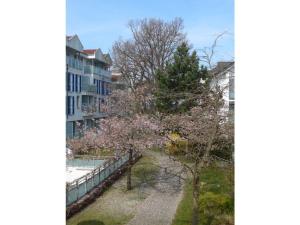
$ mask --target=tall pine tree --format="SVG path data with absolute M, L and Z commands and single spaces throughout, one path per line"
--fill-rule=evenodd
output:
M 199 67 L 199 58 L 194 50 L 190 55 L 190 48 L 186 42 L 184 42 L 179 46 L 174 54 L 172 62 L 165 67 L 167 68 L 163 71 L 158 71 L 157 78 L 156 103 L 157 109 L 162 112 L 173 113 L 179 112 L 183 112 L 188 110 L 195 105 L 195 100 L 190 98 L 191 94 L 201 91 L 201 87 L 205 85 L 201 81 L 206 81 L 208 77 L 207 69 L 203 66 Z

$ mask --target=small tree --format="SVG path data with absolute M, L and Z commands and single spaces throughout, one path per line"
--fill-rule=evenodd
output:
M 180 162 L 192 175 L 193 199 L 193 214 L 192 225 L 198 225 L 199 219 L 199 208 L 200 186 L 200 175 L 201 169 L 209 165 L 212 158 L 212 153 L 214 150 L 222 148 L 222 142 L 216 141 L 221 138 L 225 139 L 229 142 L 233 143 L 233 131 L 231 122 L 228 119 L 227 113 L 223 109 L 223 100 L 219 91 L 207 93 L 205 96 L 201 95 L 198 102 L 198 105 L 186 113 L 167 115 L 163 120 L 164 129 L 168 138 L 171 133 L 175 132 L 187 142 L 185 149 L 183 151 L 184 156 L 188 159 L 189 163 L 183 161 L 178 159 L 174 156 L 170 155 L 173 159 Z
M 128 153 L 129 157 L 127 169 L 127 190 L 130 190 L 132 188 L 131 179 L 131 170 L 133 163 L 133 154 L 136 152 L 141 152 L 146 149 L 147 149 L 156 144 L 155 139 L 153 139 L 152 133 L 157 129 L 156 125 L 152 123 L 151 119 L 144 115 L 140 115 L 136 114 L 129 119 L 125 119 L 121 117 L 112 117 L 101 120 L 99 124 L 100 128 L 94 133 L 95 137 L 95 144 L 97 147 L 114 149 L 117 157 L 122 153 Z
M 174 54 L 173 58 L 171 63 L 167 64 L 166 69 L 158 71 L 157 76 L 156 105 L 159 111 L 170 113 L 179 112 L 183 112 L 188 110 L 195 105 L 195 99 L 189 97 L 190 93 L 194 94 L 201 91 L 201 86 L 205 86 L 205 82 L 208 78 L 207 70 L 203 67 L 199 65 L 199 59 L 195 51 L 190 54 L 190 48 L 186 42 L 184 42 L 179 46 Z
M 185 102 L 190 103 L 185 110 L 178 110 L 179 113 L 166 114 L 162 120 L 163 128 L 169 141 L 175 145 L 178 144 L 170 138 L 170 134 L 177 133 L 186 143 L 185 148 L 180 152 L 188 159 L 188 163 L 170 154 L 170 157 L 179 162 L 191 173 L 192 177 L 193 201 L 193 210 L 192 225 L 198 225 L 199 219 L 200 177 L 202 168 L 208 166 L 214 157 L 215 152 L 221 152 L 225 147 L 233 149 L 233 139 L 234 135 L 233 122 L 230 118 L 227 107 L 223 98 L 224 94 L 228 89 L 228 84 L 224 84 L 221 77 L 211 72 L 213 58 L 217 41 L 220 36 L 218 36 L 213 45 L 211 50 L 206 59 L 210 70 L 206 72 L 204 78 L 198 77 L 198 82 L 195 75 L 197 70 L 196 62 L 193 66 L 185 66 L 187 61 L 186 57 L 179 57 L 175 54 L 178 60 L 175 59 L 169 70 L 163 78 L 163 88 L 167 89 L 168 85 L 168 81 L 173 86 L 162 96 L 168 100 L 174 101 L 184 99 Z M 195 78 L 193 84 L 196 86 L 181 85 L 185 80 L 182 74 L 189 74 L 189 76 Z M 167 75 L 173 75 L 167 79 Z M 229 154 L 230 159 L 233 154 Z M 188 54 L 180 54 L 184 56 Z
M 129 191 L 132 187 L 131 182 L 131 170 L 133 163 L 133 156 L 134 152 L 142 151 L 152 146 L 156 145 L 157 141 L 153 136 L 159 128 L 150 117 L 141 113 L 145 110 L 145 106 L 149 98 L 143 94 L 146 88 L 140 87 L 134 93 L 122 90 L 113 91 L 111 95 L 107 99 L 108 103 L 105 110 L 107 113 L 107 118 L 99 120 L 97 125 L 95 128 L 84 131 L 83 137 L 75 140 L 70 140 L 69 144 L 74 149 L 82 151 L 87 151 L 92 148 L 111 149 L 115 150 L 115 156 L 118 157 L 123 153 L 129 153 L 129 158 L 127 166 L 127 188 Z

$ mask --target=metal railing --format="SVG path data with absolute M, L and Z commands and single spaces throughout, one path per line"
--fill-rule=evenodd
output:
M 92 84 L 85 84 L 87 85 L 82 85 L 81 91 L 83 92 L 94 93 L 92 94 L 96 93 L 97 88 L 96 85 Z
M 84 73 L 87 74 L 94 74 L 106 76 L 110 76 L 111 72 L 112 71 L 109 71 L 102 69 L 98 67 L 92 66 L 85 66 L 84 69 Z
M 75 59 L 71 57 L 67 57 L 67 63 L 69 67 L 79 70 L 83 70 L 83 62 L 77 59 Z
M 68 206 L 82 198 L 84 196 L 94 188 L 103 182 L 122 166 L 126 164 L 128 162 L 129 158 L 129 153 L 126 153 L 120 157 L 116 159 L 112 159 L 108 160 L 102 165 L 96 168 L 89 173 L 71 182 L 66 184 L 66 205 Z M 133 155 L 133 160 L 137 158 L 139 156 L 137 153 Z
M 83 104 L 82 103 L 81 109 L 82 113 L 86 115 L 90 115 L 96 113 L 97 111 L 97 107 L 95 105 Z

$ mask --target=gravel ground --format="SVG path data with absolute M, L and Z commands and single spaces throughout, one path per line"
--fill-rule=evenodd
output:
M 177 206 L 182 198 L 182 192 L 183 182 L 179 182 L 179 178 L 171 174 L 177 173 L 180 169 L 180 166 L 171 160 L 166 156 L 158 152 L 149 152 L 145 154 L 150 154 L 155 157 L 158 161 L 160 167 L 167 167 L 168 169 L 161 168 L 159 174 L 156 178 L 158 180 L 157 184 L 153 187 L 148 187 L 144 190 L 150 195 L 143 201 L 138 204 L 136 208 L 135 216 L 131 219 L 127 225 L 170 225 L 175 214 Z
M 103 224 L 109 224 L 113 225 L 117 224 L 138 225 L 170 225 L 175 214 L 177 206 L 181 199 L 182 195 L 182 188 L 183 182 L 179 183 L 178 181 L 178 177 L 173 176 L 172 173 L 176 173 L 180 167 L 163 154 L 158 152 L 149 151 L 142 154 L 155 157 L 154 164 L 160 167 L 158 175 L 154 178 L 155 182 L 144 183 L 130 191 L 126 191 L 126 176 L 124 176 L 113 184 L 108 190 L 93 203 L 83 210 L 67 221 L 67 225 L 78 225 L 85 222 L 90 222 L 88 224 L 97 224 L 88 221 L 93 220 Z M 167 171 L 161 167 L 168 167 Z

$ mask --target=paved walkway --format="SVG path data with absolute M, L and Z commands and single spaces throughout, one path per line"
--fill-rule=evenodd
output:
M 159 174 L 156 178 L 158 180 L 157 184 L 153 187 L 147 187 L 146 190 L 150 194 L 144 201 L 137 205 L 135 216 L 131 219 L 127 225 L 170 225 L 175 214 L 178 204 L 181 200 L 183 191 L 182 192 L 183 181 L 179 182 L 179 178 L 171 174 L 179 173 L 178 172 L 181 168 L 178 163 L 174 162 L 165 155 L 158 152 L 148 152 L 145 154 L 150 154 L 156 158 L 161 168 Z M 168 167 L 167 171 L 162 167 Z

